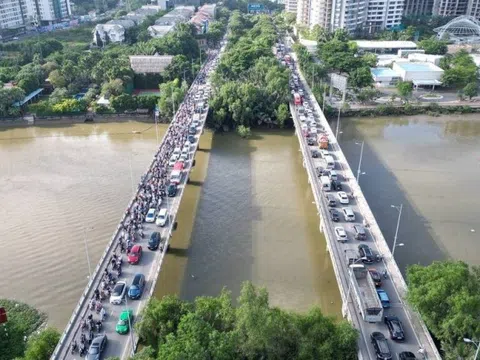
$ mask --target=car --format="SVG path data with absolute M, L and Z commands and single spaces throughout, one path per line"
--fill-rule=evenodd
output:
M 194 142 L 195 144 L 196 139 L 194 135 L 189 135 L 188 137 L 188 141 L 193 144 Z
M 195 135 L 197 133 L 197 129 L 196 127 L 192 125 L 192 126 L 189 127 L 188 133 L 191 135 Z
M 354 235 L 355 239 L 360 240 L 365 240 L 367 239 L 367 235 L 365 229 L 362 225 L 354 225 L 353 227 Z
M 341 204 L 349 204 L 349 199 L 347 194 L 346 193 L 346 192 L 341 191 L 337 193 L 338 196 Z
M 398 356 L 399 360 L 415 360 L 418 358 L 416 358 L 414 353 L 407 351 L 405 351 L 398 354 Z
M 338 222 L 340 219 L 339 212 L 334 209 L 329 209 L 330 219 L 335 222 Z
M 133 320 L 133 311 L 130 309 L 126 309 L 121 312 L 119 316 L 119 319 L 116 325 L 116 332 L 120 334 L 126 334 L 130 331 L 130 326 Z
M 128 293 L 128 297 L 133 300 L 139 299 L 141 296 L 143 292 L 145 285 L 145 276 L 140 273 L 136 273 L 134 277 L 130 286 L 129 285 Z
M 342 186 L 340 181 L 336 180 L 332 180 L 331 184 L 333 189 L 333 190 L 338 191 L 342 190 Z
M 377 293 L 380 300 L 383 308 L 389 308 L 390 306 L 390 301 L 388 295 L 385 290 L 381 289 L 377 289 Z
M 155 220 L 156 209 L 154 208 L 150 208 L 146 216 L 145 221 L 148 223 L 153 223 Z
M 185 143 L 185 144 L 182 149 L 182 153 L 180 154 L 183 154 L 188 155 L 188 154 L 190 150 L 190 145 L 189 143 Z
M 330 154 L 331 153 L 327 150 L 325 149 L 321 149 L 323 150 L 320 150 L 321 155 L 324 159 L 326 157 L 324 156 L 329 156 Z
M 342 227 L 335 227 L 335 233 L 338 241 L 340 241 L 344 242 L 348 240 L 347 234 L 344 228 Z
M 133 246 L 127 256 L 128 263 L 131 264 L 138 264 L 142 256 L 143 251 L 142 250 L 142 246 L 137 244 Z
M 358 250 L 360 258 L 363 258 L 362 262 L 367 263 L 373 263 L 375 259 L 373 252 L 369 246 L 365 244 L 362 244 L 358 245 Z
M 148 242 L 148 249 L 153 250 L 157 250 L 161 241 L 161 236 L 159 232 L 153 232 L 150 237 L 149 241 Z
M 183 163 L 188 160 L 188 153 L 184 154 L 186 153 L 182 153 L 180 156 L 179 161 L 183 162 Z
M 308 139 L 307 137 L 307 144 L 310 146 L 314 146 L 315 144 L 315 140 L 313 138 L 309 137 Z
M 373 332 L 370 337 L 371 337 L 371 341 L 376 353 L 376 358 L 379 360 L 391 360 L 392 356 L 387 340 L 383 334 L 379 332 Z
M 319 156 L 319 152 L 316 150 L 312 150 L 311 152 L 312 158 L 318 158 Z
M 401 322 L 396 316 L 384 316 L 384 321 L 388 329 L 390 334 L 390 338 L 393 340 L 400 341 L 405 341 L 405 335 L 402 323 Z
M 368 268 L 368 271 L 376 287 L 381 286 L 382 282 L 381 280 L 381 276 L 379 272 L 374 268 Z
M 174 166 L 174 165 L 177 161 L 177 157 L 173 155 L 172 155 L 170 159 L 169 160 L 168 166 L 170 167 Z
M 165 226 L 168 220 L 168 211 L 166 208 L 162 208 L 157 215 L 156 224 L 157 225 L 161 227 Z
M 169 184 L 167 188 L 167 193 L 168 197 L 175 197 L 177 192 L 177 185 L 175 184 Z
M 110 297 L 109 301 L 111 304 L 118 305 L 122 303 L 127 290 L 127 285 L 125 281 L 118 281 L 115 285 L 111 294 Z
M 87 360 L 100 360 L 101 358 L 102 353 L 104 350 L 106 346 L 107 342 L 107 336 L 104 334 L 100 334 L 95 337 L 92 341 L 89 348 L 85 358 Z

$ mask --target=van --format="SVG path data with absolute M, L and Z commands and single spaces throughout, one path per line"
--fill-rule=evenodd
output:
M 331 194 L 326 192 L 325 197 L 327 201 L 328 206 L 335 207 L 336 205 L 336 201 L 335 197 Z
M 355 220 L 355 215 L 353 211 L 350 207 L 346 207 L 342 209 L 342 210 L 344 217 L 345 221 L 350 222 L 354 222 Z
M 331 182 L 328 176 L 322 176 L 321 175 L 320 180 L 322 187 L 321 185 L 322 190 L 326 191 L 330 191 L 331 189 Z
M 170 179 L 170 183 L 178 185 L 181 182 L 182 172 L 181 170 L 174 170 L 171 172 Z
M 334 181 L 338 180 L 338 176 L 335 170 L 330 170 L 329 173 L 329 175 L 328 175 L 331 181 L 332 180 L 336 180 Z
M 354 225 L 353 227 L 354 235 L 355 239 L 360 240 L 366 240 L 366 232 L 363 226 L 359 225 Z
M 390 303 L 389 298 L 386 292 L 387 291 L 385 291 L 381 289 L 377 289 L 377 293 L 380 300 L 383 308 L 388 308 L 390 307 Z
M 162 227 L 166 225 L 168 218 L 168 212 L 166 208 L 162 208 L 159 212 L 157 216 L 156 225 Z
M 328 156 L 324 156 L 325 161 L 326 163 L 326 167 L 329 169 L 334 169 L 335 167 L 335 161 L 331 155 L 326 155 Z

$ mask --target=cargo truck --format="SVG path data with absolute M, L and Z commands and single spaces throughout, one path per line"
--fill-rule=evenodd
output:
M 352 292 L 363 320 L 370 323 L 374 323 L 383 321 L 383 306 L 378 296 L 376 288 L 371 276 L 370 277 L 366 267 L 362 264 L 352 263 L 354 264 L 349 265 L 349 278 L 351 283 L 348 285 L 352 287 Z

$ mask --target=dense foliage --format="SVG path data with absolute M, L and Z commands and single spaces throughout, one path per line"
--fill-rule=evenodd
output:
M 447 53 L 448 49 L 447 45 L 449 44 L 445 41 L 439 40 L 435 37 L 433 35 L 433 37 L 425 39 L 419 42 L 419 48 L 425 50 L 425 54 L 430 54 L 443 55 Z
M 462 50 L 453 55 L 448 55 L 443 58 L 440 64 L 444 71 L 442 78 L 444 85 L 448 87 L 464 87 L 477 78 L 478 69 L 475 63 L 467 51 Z
M 242 125 L 246 127 L 267 125 L 283 127 L 288 118 L 279 107 L 289 102 L 288 83 L 289 75 L 288 70 L 280 65 L 272 52 L 272 46 L 276 43 L 277 33 L 271 18 L 266 16 L 260 16 L 252 17 L 244 15 L 237 11 L 230 18 L 228 29 L 230 43 L 220 62 L 213 79 L 214 95 L 210 102 L 212 111 L 208 120 L 210 126 L 215 129 L 220 129 L 223 125 L 232 128 Z
M 224 290 L 218 297 L 197 297 L 193 303 L 184 301 L 172 296 L 166 296 L 162 300 L 151 299 L 143 313 L 142 320 L 136 326 L 141 340 L 153 354 L 141 358 L 145 360 L 190 359 L 196 360 L 213 359 L 301 359 L 348 360 L 357 358 L 357 331 L 347 322 L 336 323 L 332 318 L 325 317 L 317 307 L 304 314 L 291 313 L 269 305 L 268 292 L 264 289 L 257 289 L 250 283 L 245 283 L 242 288 L 237 307 L 233 307 L 230 293 Z
M 5 325 L 0 328 L 0 360 L 9 360 L 22 357 L 27 346 L 24 338 L 28 337 L 42 325 L 46 319 L 46 315 L 31 307 L 26 304 L 11 300 L 4 299 L 0 299 L 0 307 L 4 307 L 7 311 L 8 321 Z
M 408 300 L 421 314 L 427 326 L 436 338 L 440 341 L 447 360 L 473 358 L 474 346 L 464 343 L 463 338 L 479 339 L 480 335 L 480 286 L 480 269 L 475 267 L 470 268 L 466 263 L 459 261 L 446 261 L 444 262 L 435 262 L 428 266 L 413 265 L 407 269 L 407 279 L 409 287 Z

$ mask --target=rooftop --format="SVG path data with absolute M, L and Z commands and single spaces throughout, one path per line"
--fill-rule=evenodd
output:
M 168 55 L 159 55 L 147 56 L 142 55 L 140 56 L 131 56 L 129 57 L 132 70 L 136 73 L 159 73 L 163 72 L 168 65 L 172 62 L 174 56 Z
M 411 41 L 380 41 L 360 40 L 353 41 L 357 44 L 358 48 L 363 49 L 416 49 L 417 45 Z
M 374 77 L 399 77 L 398 73 L 391 69 L 386 67 L 380 67 L 376 68 L 371 68 L 371 72 Z
M 413 72 L 426 72 L 439 71 L 443 72 L 443 70 L 437 66 L 431 63 L 425 62 L 396 62 L 395 65 L 406 71 Z

